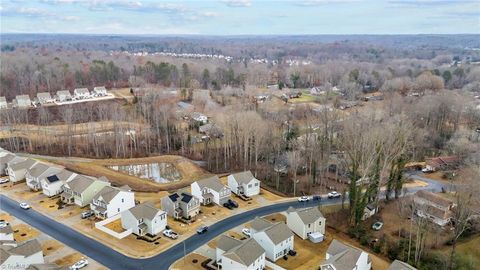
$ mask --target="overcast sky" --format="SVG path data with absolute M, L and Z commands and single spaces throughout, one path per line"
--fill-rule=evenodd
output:
M 257 1 L 253 0 L 179 1 L 164 1 L 142 0 L 133 1 L 111 0 L 0 0 L 1 24 L 1 33 L 78 33 L 101 34 L 185 34 L 230 35 L 248 34 L 255 35 L 318 34 L 417 34 L 424 33 L 439 34 L 480 33 L 480 0 L 311 0 Z

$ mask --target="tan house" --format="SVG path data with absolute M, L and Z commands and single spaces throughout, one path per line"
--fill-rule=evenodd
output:
M 455 205 L 452 201 L 445 198 L 438 194 L 423 190 L 416 192 L 413 197 L 415 212 L 418 216 L 428 218 L 436 224 L 440 226 L 444 226 L 450 223 L 452 215 L 452 211 Z
M 223 234 L 217 242 L 216 253 L 216 263 L 223 269 L 250 270 L 265 269 L 265 250 L 252 238 L 243 241 L 224 235 Z
M 99 179 L 82 175 L 77 175 L 70 181 L 64 184 L 62 188 L 63 192 L 61 196 L 61 200 L 67 204 L 75 204 L 81 207 L 88 205 L 91 203 L 95 195 L 101 191 L 105 186 L 110 186 L 110 182 L 107 181 L 103 178 L 99 178 Z

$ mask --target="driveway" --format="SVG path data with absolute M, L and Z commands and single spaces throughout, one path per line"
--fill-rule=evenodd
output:
M 23 210 L 19 207 L 17 202 L 3 195 L 0 195 L 0 208 L 34 227 L 97 261 L 110 269 L 167 269 L 177 260 L 183 257 L 185 251 L 187 254 L 200 247 L 219 235 L 235 227 L 248 222 L 258 216 L 263 216 L 284 211 L 291 206 L 298 208 L 309 207 L 321 205 L 332 205 L 341 203 L 341 199 L 322 199 L 321 201 L 299 202 L 295 200 L 262 207 L 244 212 L 224 219 L 210 226 L 209 230 L 206 234 L 200 235 L 195 234 L 182 242 L 159 254 L 153 257 L 142 259 L 136 259 L 128 257 L 95 240 L 88 237 L 50 218 L 39 213 L 32 209 L 27 211 Z M 407 189 L 407 194 L 412 193 L 422 189 L 439 192 L 445 185 L 434 180 L 426 178 L 420 180 L 428 182 L 430 186 Z

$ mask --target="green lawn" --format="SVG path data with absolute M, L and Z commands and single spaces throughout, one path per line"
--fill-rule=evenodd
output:
M 465 242 L 463 242 L 457 245 L 457 247 L 456 252 L 463 255 L 464 256 L 473 262 L 474 262 L 474 265 L 480 265 L 480 235 L 479 235 Z
M 291 99 L 290 98 L 288 102 L 293 103 L 301 103 L 312 102 L 316 100 L 317 98 L 318 97 L 308 94 L 302 93 L 302 96 L 299 98 L 295 98 Z

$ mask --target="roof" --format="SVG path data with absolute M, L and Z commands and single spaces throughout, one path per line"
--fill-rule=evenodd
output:
M 191 194 L 187 193 L 181 193 L 182 197 L 181 201 L 187 203 L 189 203 L 193 198 L 193 196 Z
M 49 92 L 39 92 L 41 93 L 37 93 L 37 97 L 40 99 L 41 98 L 47 99 L 51 99 L 51 96 Z
M 61 91 L 57 91 L 57 95 L 71 95 L 70 91 L 68 90 L 59 90 Z
M 453 202 L 439 195 L 428 191 L 422 190 L 415 192 L 415 196 L 426 200 L 441 206 L 447 208 L 453 204 Z
M 106 91 L 106 90 L 105 86 L 97 86 L 99 87 L 94 87 L 94 91 Z
M 250 171 L 243 171 L 245 172 L 241 172 L 233 174 L 232 175 L 236 182 L 240 184 L 247 184 L 253 179 L 257 180 Z
M 46 181 L 49 183 L 53 183 L 56 182 L 60 180 L 57 175 L 53 175 L 46 177 Z
M 66 182 L 74 173 L 65 169 L 62 170 L 55 175 L 59 178 L 59 180 Z
M 37 163 L 37 161 L 32 159 L 26 159 L 26 160 L 15 163 L 9 166 L 14 170 L 27 169 L 28 169 L 32 167 L 33 165 Z
M 94 197 L 94 199 L 98 200 L 101 196 L 103 202 L 109 203 L 112 199 L 116 197 L 116 195 L 120 193 L 121 192 L 128 192 L 122 189 L 110 186 L 104 186 Z
M 127 210 L 128 211 L 138 220 L 139 219 L 146 219 L 151 220 L 157 216 L 159 212 L 163 212 L 163 211 L 154 207 L 154 205 L 149 202 L 144 202 L 146 203 L 139 204 Z
M 426 159 L 427 164 L 431 166 L 436 167 L 447 166 L 455 164 L 459 161 L 457 156 L 441 156 L 439 157 L 430 158 Z
M 11 226 L 12 225 L 7 225 L 3 227 L 0 227 L 0 233 L 5 234 L 12 234 L 14 232 Z
M 27 267 L 26 270 L 52 270 L 69 269 L 67 268 L 63 268 L 53 263 L 47 263 L 45 264 L 32 264 Z
M 14 159 L 16 156 L 14 154 L 8 153 L 7 154 L 1 157 L 0 158 L 0 163 L 7 163 Z
M 278 222 L 273 225 L 265 230 L 264 231 L 271 241 L 276 245 L 280 243 L 286 239 L 293 236 L 292 232 L 284 222 Z
M 222 184 L 219 179 L 218 176 L 214 175 L 216 176 L 210 176 L 212 177 L 202 179 L 195 182 L 196 183 L 200 186 L 201 190 L 202 189 L 206 187 L 209 188 L 218 192 L 225 188 L 225 185 Z
M 42 251 L 42 247 L 37 239 L 33 239 L 22 243 L 15 247 L 7 251 L 11 254 L 14 254 L 23 256 L 27 257 Z
M 40 163 L 35 164 L 32 168 L 29 169 L 29 174 L 33 177 L 38 177 L 50 168 L 51 167 L 43 163 L 38 162 Z
M 317 221 L 319 219 L 324 217 L 317 207 L 306 208 L 302 209 L 296 209 L 296 210 L 292 207 L 291 207 L 287 210 L 287 214 L 288 213 L 296 212 L 299 217 L 304 224 L 311 224 Z
M 226 235 L 221 235 L 217 242 L 217 248 L 218 248 L 224 251 L 228 251 L 242 244 L 242 241 Z
M 354 269 L 357 262 L 363 251 L 359 249 L 352 247 L 334 239 L 331 243 L 327 250 L 327 252 L 331 257 L 320 265 L 333 265 L 336 269 L 340 270 L 345 269 Z
M 90 178 L 83 175 L 78 175 L 65 185 L 73 191 L 76 192 L 81 193 L 84 191 L 91 185 L 95 182 L 95 179 Z
M 255 262 L 260 256 L 266 252 L 254 239 L 250 238 L 250 239 L 246 240 L 240 244 L 226 252 L 222 255 L 244 265 L 248 266 Z
M 86 88 L 78 88 L 73 90 L 75 91 L 73 92 L 78 93 L 89 93 L 89 90 Z
M 16 98 L 17 101 L 22 100 L 27 101 L 31 100 L 30 99 L 29 95 L 17 95 Z
M 395 260 L 390 266 L 387 270 L 418 270 L 415 267 L 411 266 L 408 264 L 398 260 Z
M 0 96 L 0 102 L 5 102 L 6 104 L 6 98 L 4 96 Z
M 257 217 L 252 221 L 251 225 L 252 229 L 253 229 L 257 231 L 261 231 L 271 226 L 273 224 L 267 220 L 266 220 L 262 218 Z

